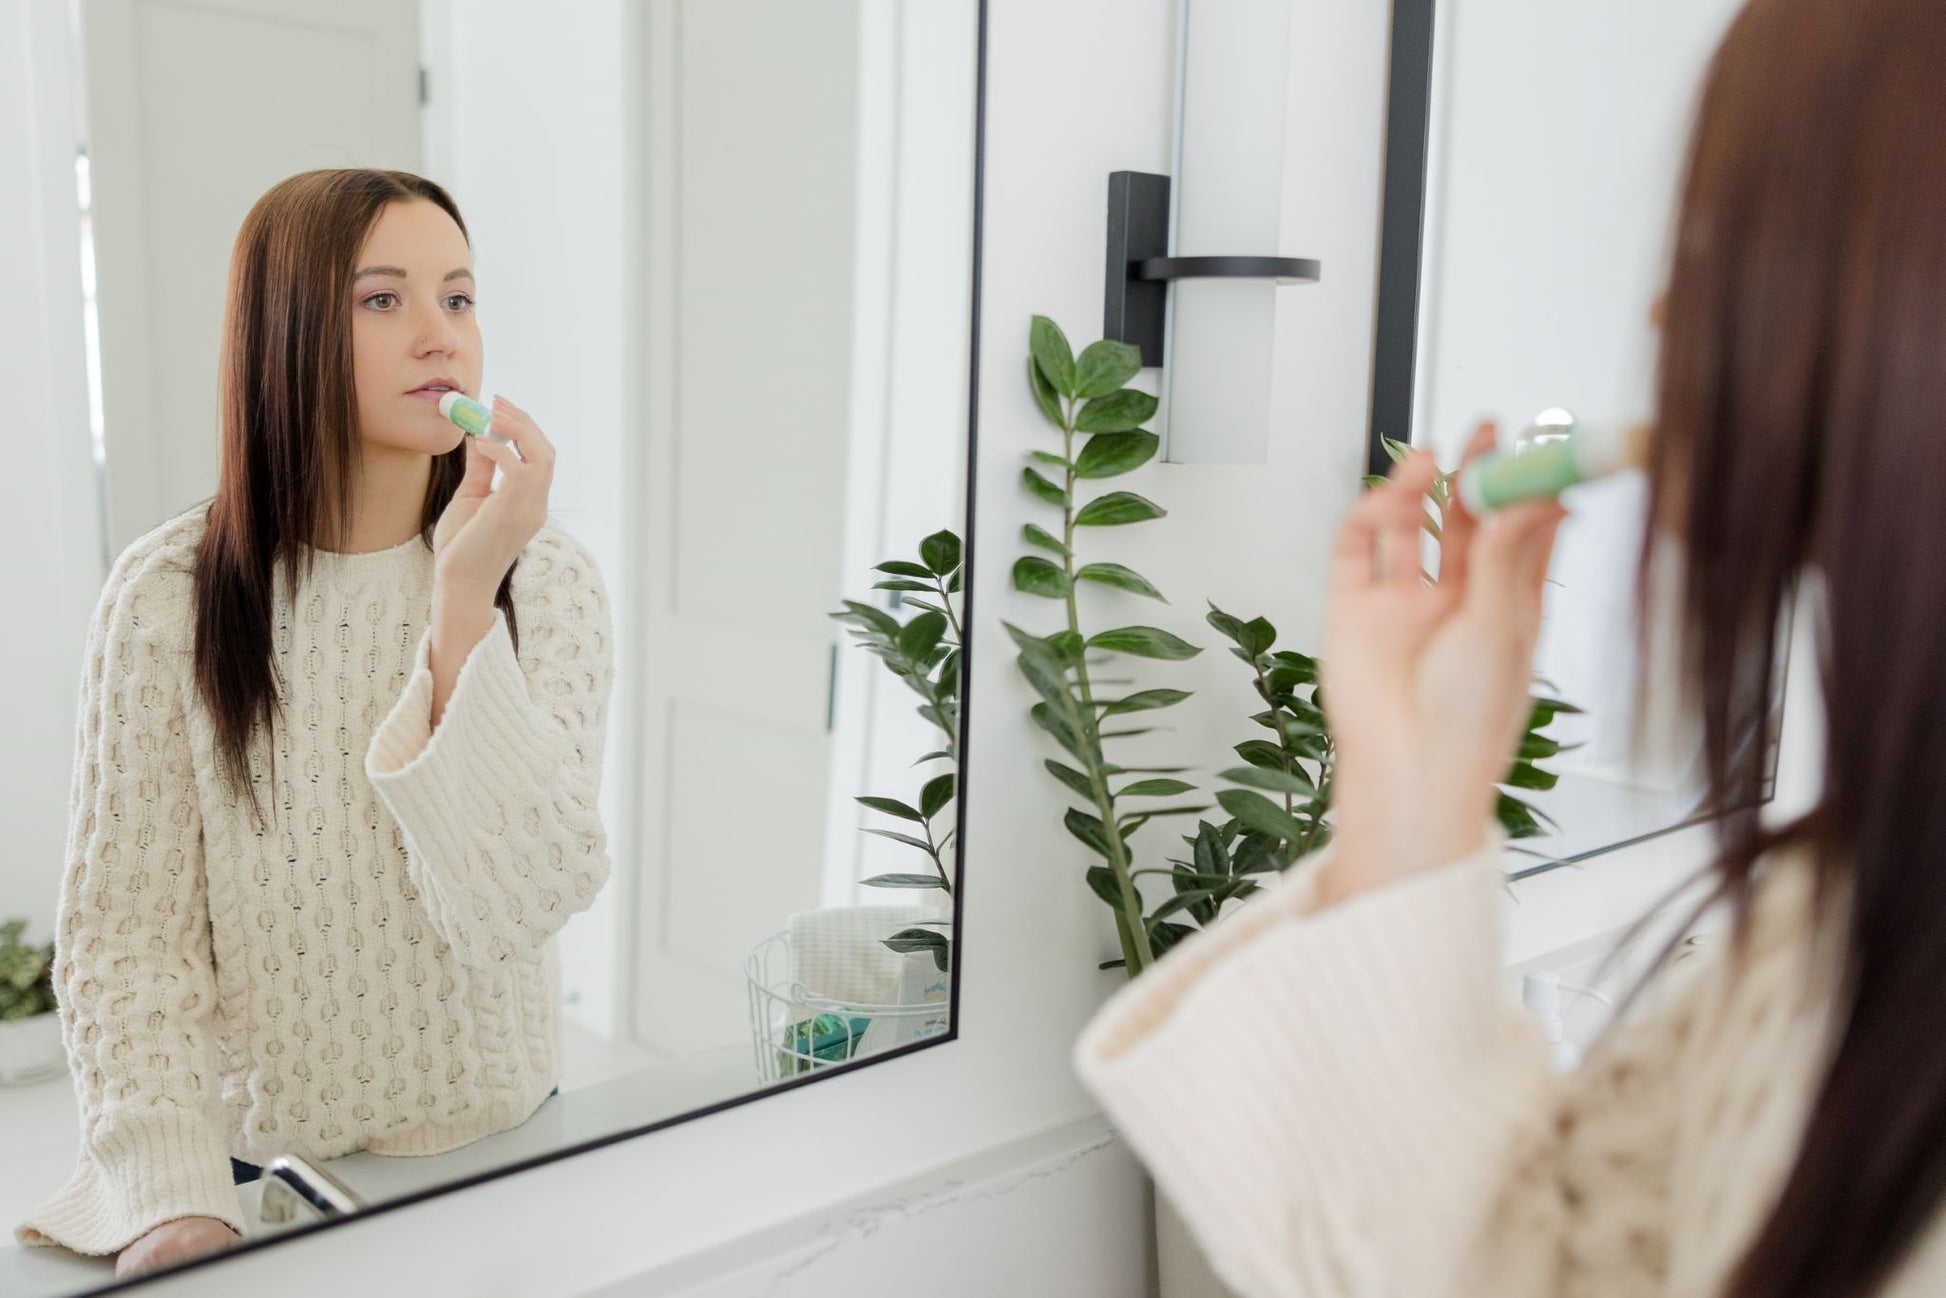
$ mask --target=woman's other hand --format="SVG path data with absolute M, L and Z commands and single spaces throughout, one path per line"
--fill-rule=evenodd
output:
M 503 397 L 495 397 L 490 428 L 509 445 L 481 436 L 466 437 L 467 459 L 466 473 L 434 528 L 435 583 L 452 591 L 483 596 L 490 601 L 518 556 L 545 523 L 556 451 L 531 417 Z M 492 486 L 496 466 L 503 472 L 499 488 Z
M 1328 905 L 1483 847 L 1503 780 L 1530 711 L 1530 683 L 1546 573 L 1563 510 L 1553 502 L 1517 506 L 1477 520 L 1455 497 L 1442 523 L 1439 581 L 1429 585 L 1420 569 L 1426 499 L 1437 471 L 1429 451 L 1415 451 L 1349 512 L 1333 545 L 1321 679 L 1337 751 L 1333 782 L 1335 856 L 1320 883 L 1320 899 Z M 1464 459 L 1469 462 L 1494 447 L 1493 425 L 1477 428 Z
M 231 1248 L 241 1241 L 241 1236 L 221 1220 L 205 1217 L 187 1217 L 169 1221 L 157 1226 L 122 1250 L 117 1256 L 116 1275 L 117 1281 L 197 1257 Z

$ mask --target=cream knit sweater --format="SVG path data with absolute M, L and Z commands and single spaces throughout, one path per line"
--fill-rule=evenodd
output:
M 243 1226 L 229 1157 L 260 1164 L 285 1151 L 325 1160 L 356 1151 L 430 1156 L 523 1123 L 558 1082 L 558 929 L 592 903 L 610 868 L 597 802 L 611 674 L 611 624 L 603 583 L 588 550 L 550 522 L 521 553 L 511 588 L 522 640 L 516 656 L 503 613 L 465 660 L 437 731 L 431 728 L 432 677 L 427 662 L 433 556 L 418 538 L 379 553 L 317 553 L 317 572 L 292 595 L 279 568 L 272 626 L 284 711 L 272 734 L 257 733 L 250 764 L 269 829 L 218 779 L 212 723 L 192 689 L 192 562 L 208 509 L 200 505 L 135 541 L 112 567 L 87 640 L 54 975 L 82 1128 L 76 1171 L 50 1202 L 14 1231 L 20 1243 L 111 1254 L 170 1218 L 205 1215 Z
M 1666 968 L 1644 998 L 1648 1004 L 1605 1038 L 1577 1074 L 1556 1076 L 1536 1025 L 1500 992 L 1497 933 L 1502 874 L 1498 848 L 1314 913 L 1314 869 L 1300 868 L 1177 949 L 1112 999 L 1078 1042 L 1076 1066 L 1230 1285 L 1246 1297 L 1388 1298 L 1714 1295 L 1771 1207 L 1789 1169 L 1824 1062 L 1832 955 L 1809 930 L 1809 868 L 1787 855 L 1766 863 L 1746 959 L 1733 963 L 1725 940 Z M 1902 1297 L 1946 1293 L 1946 1236 L 1936 1223 L 1884 1292 Z

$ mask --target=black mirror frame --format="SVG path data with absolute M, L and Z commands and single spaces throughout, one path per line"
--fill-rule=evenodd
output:
M 1372 373 L 1365 473 L 1385 474 L 1392 464 L 1382 442 L 1387 435 L 1406 442 L 1411 439 L 1420 287 L 1431 120 L 1435 0 L 1393 0 Z

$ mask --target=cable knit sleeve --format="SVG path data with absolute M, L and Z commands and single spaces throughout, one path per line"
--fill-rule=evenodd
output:
M 186 729 L 180 656 L 186 609 L 166 578 L 158 585 L 157 553 L 136 544 L 117 563 L 100 599 L 89 633 L 79 696 L 74 775 L 53 974 L 69 1068 L 76 1089 L 81 1130 L 77 1168 L 54 1198 L 14 1231 L 22 1245 L 59 1245 L 89 1255 L 114 1254 L 162 1222 L 191 1215 L 218 1218 L 240 1232 L 244 1222 L 229 1163 L 229 1143 L 211 1022 L 217 1002 L 195 768 Z
M 1668 1174 L 1677 1113 L 1674 1063 L 1688 1026 L 1687 1000 L 1661 995 L 1654 1010 L 1611 1033 L 1579 1073 L 1557 1077 L 1538 1029 L 1501 991 L 1497 950 L 1501 863 L 1497 842 L 1481 853 L 1314 913 L 1315 866 L 1300 868 L 1168 955 L 1109 1001 L 1077 1043 L 1076 1068 L 1230 1285 L 1247 1297 L 1351 1298 L 1488 1294 L 1509 1298 L 1660 1293 L 1666 1262 Z
M 606 590 L 590 553 L 551 526 L 521 555 L 512 589 L 523 642 L 517 656 L 503 611 L 496 609 L 491 629 L 465 659 L 436 731 L 431 724 L 430 632 L 421 636 L 403 694 L 375 731 L 365 758 L 366 775 L 403 832 L 410 878 L 433 926 L 462 963 L 478 967 L 534 956 L 573 914 L 589 908 L 611 869 L 598 803 L 612 671 L 611 620 Z

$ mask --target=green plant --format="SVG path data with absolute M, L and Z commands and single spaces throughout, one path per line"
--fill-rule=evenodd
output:
M 916 711 L 942 734 L 943 747 L 922 755 L 913 765 L 944 761 L 951 768 L 926 780 L 914 803 L 883 796 L 860 796 L 856 800 L 867 808 L 917 827 L 924 839 L 900 830 L 867 827 L 864 832 L 899 842 L 924 853 L 934 869 L 930 874 L 895 873 L 875 876 L 862 882 L 868 887 L 939 889 L 952 895 L 952 873 L 946 861 L 956 831 L 935 834 L 934 822 L 955 799 L 958 758 L 958 721 L 963 632 L 951 598 L 963 589 L 963 546 L 957 534 L 942 530 L 923 539 L 917 560 L 888 560 L 874 567 L 882 575 L 872 589 L 899 592 L 898 606 L 916 610 L 903 624 L 891 613 L 864 602 L 844 601 L 844 609 L 829 616 L 848 625 L 850 635 L 923 699 Z M 930 951 L 938 970 L 949 968 L 950 938 L 936 929 L 950 928 L 950 921 L 936 920 L 903 930 L 884 940 L 886 945 L 899 952 Z
M 1155 397 L 1125 386 L 1142 368 L 1138 351 L 1125 343 L 1098 341 L 1076 356 L 1055 322 L 1036 315 L 1030 330 L 1029 384 L 1039 409 L 1061 436 L 1061 451 L 1034 451 L 1021 479 L 1027 492 L 1060 512 L 1059 533 L 1031 523 L 1022 530 L 1025 542 L 1042 553 L 1022 556 L 1011 570 L 1015 589 L 1062 604 L 1063 628 L 1042 637 L 1007 623 L 1018 650 L 1017 665 L 1041 698 L 1030 715 L 1079 766 L 1048 759 L 1045 768 L 1086 806 L 1069 808 L 1063 823 L 1102 863 L 1087 870 L 1088 885 L 1113 910 L 1124 962 L 1133 975 L 1145 968 L 1176 939 L 1175 929 L 1146 922 L 1128 841 L 1153 817 L 1206 811 L 1206 806 L 1152 806 L 1151 801 L 1194 792 L 1177 767 L 1127 767 L 1108 761 L 1105 743 L 1146 733 L 1146 728 L 1109 728 L 1112 718 L 1167 709 L 1189 697 L 1188 691 L 1156 687 L 1107 698 L 1096 670 L 1114 655 L 1179 662 L 1202 651 L 1160 627 L 1130 624 L 1084 635 L 1076 595 L 1080 583 L 1093 583 L 1143 598 L 1164 599 L 1152 583 L 1124 565 L 1108 562 L 1077 563 L 1077 529 L 1136 524 L 1166 516 L 1160 505 L 1128 491 L 1111 491 L 1081 501 L 1082 484 L 1124 475 L 1153 459 L 1160 439 L 1141 427 L 1157 410 Z
M 58 1008 L 52 980 L 54 944 L 51 940 L 38 947 L 21 941 L 27 925 L 26 919 L 15 919 L 0 925 L 0 1021 L 22 1020 Z

